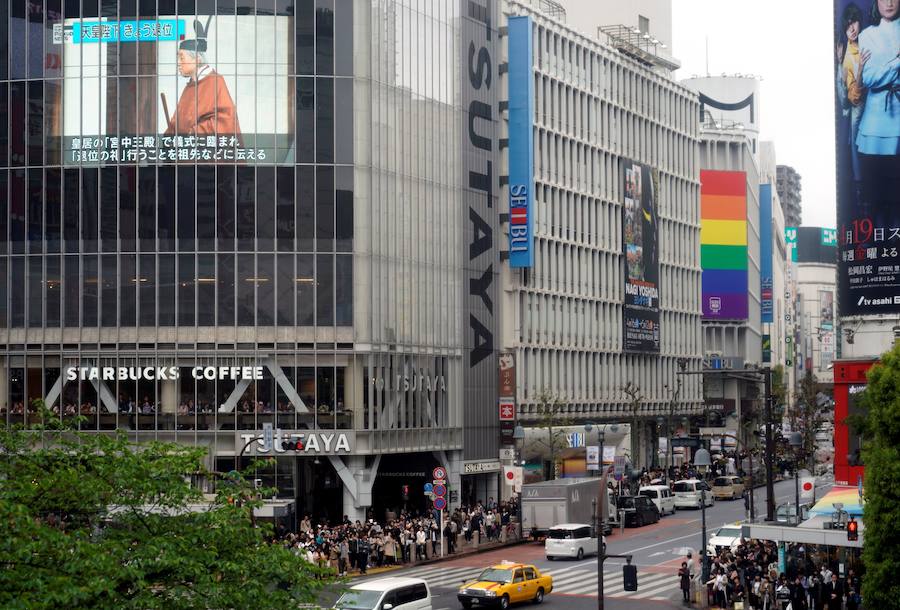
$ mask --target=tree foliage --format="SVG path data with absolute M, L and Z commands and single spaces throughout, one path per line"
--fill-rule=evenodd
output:
M 821 409 L 817 402 L 819 394 L 817 377 L 808 368 L 800 383 L 799 391 L 793 406 L 788 412 L 788 416 L 792 431 L 797 431 L 801 434 L 802 440 L 801 448 L 797 451 L 802 462 L 808 467 L 812 467 L 812 463 L 817 447 L 815 436 L 817 431 L 824 421 Z
M 559 458 L 560 453 L 566 446 L 565 436 L 566 432 L 563 427 L 569 425 L 570 421 L 564 414 L 565 403 L 547 389 L 543 389 L 537 397 L 537 410 L 538 416 L 537 427 L 547 431 L 547 441 L 541 439 L 537 441 L 547 447 L 550 454 L 551 474 L 550 478 L 555 479 L 557 475 Z
M 191 475 L 214 477 L 203 465 L 205 449 L 157 442 L 135 445 L 123 433 L 87 434 L 50 425 L 39 431 L 0 430 L 0 523 L 4 524 L 0 545 L 0 608 L 275 608 L 315 601 L 317 592 L 332 579 L 280 544 L 271 542 L 271 526 L 252 520 L 252 509 L 261 504 L 256 491 L 238 472 L 219 483 L 215 498 L 204 495 L 190 483 Z M 45 409 L 46 421 L 55 420 Z
M 864 485 L 865 504 L 864 511 L 864 536 L 863 561 L 866 572 L 863 582 L 863 596 L 867 608 L 894 608 L 900 598 L 900 581 L 897 577 L 900 572 L 900 530 L 896 527 L 900 520 L 900 344 L 884 355 L 869 372 L 867 389 L 862 395 L 863 404 L 867 411 L 865 429 L 869 436 L 864 440 L 863 455 L 866 465 Z

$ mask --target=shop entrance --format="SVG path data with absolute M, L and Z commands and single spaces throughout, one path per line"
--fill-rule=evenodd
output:
M 387 455 L 382 457 L 373 489 L 372 517 L 383 523 L 394 515 L 398 516 L 404 510 L 413 515 L 429 510 L 432 502 L 424 494 L 424 484 L 432 482 L 432 471 L 439 464 L 431 453 L 417 453 L 413 454 Z
M 297 457 L 296 461 L 297 483 L 297 518 L 302 519 L 304 515 L 309 515 L 313 524 L 324 523 L 335 524 L 340 522 L 343 517 L 343 484 L 328 458 L 304 457 Z

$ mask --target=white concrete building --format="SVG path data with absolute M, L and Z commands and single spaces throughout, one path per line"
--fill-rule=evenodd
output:
M 535 223 L 533 268 L 520 270 L 503 265 L 501 349 L 516 354 L 518 417 L 522 423 L 535 425 L 543 392 L 561 401 L 564 417 L 577 422 L 630 422 L 633 415 L 631 401 L 622 388 L 630 381 L 640 390 L 637 405 L 639 447 L 635 462 L 646 466 L 656 459 L 657 436 L 665 434 L 665 419 L 679 381 L 679 359 L 687 370 L 699 370 L 701 353 L 698 179 L 698 107 L 696 96 L 664 74 L 665 69 L 628 57 L 543 11 L 544 2 L 509 1 L 505 6 L 507 15 L 531 16 L 533 38 Z M 644 247 L 658 249 L 658 348 L 642 351 L 627 349 L 624 329 L 626 272 L 624 238 L 625 170 L 638 164 L 649 170 L 655 188 L 657 241 Z M 677 416 L 701 411 L 701 386 L 699 376 L 685 375 L 675 409 Z M 505 157 L 503 175 L 509 170 Z
M 836 358 L 837 329 L 836 325 L 837 281 L 836 249 L 837 245 L 836 230 L 832 228 L 810 227 L 799 227 L 798 232 L 797 282 L 799 299 L 798 308 L 798 325 L 799 335 L 798 348 L 802 356 L 795 369 L 799 377 L 805 375 L 807 369 L 811 370 L 821 385 L 833 385 L 832 361 Z

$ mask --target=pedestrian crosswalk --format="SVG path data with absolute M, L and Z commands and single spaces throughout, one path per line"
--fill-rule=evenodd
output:
M 680 598 L 679 581 L 675 574 L 667 573 L 643 572 L 638 568 L 638 591 L 624 591 L 623 575 L 621 565 L 607 565 L 604 571 L 604 597 L 655 600 L 669 600 Z M 562 563 L 559 569 L 548 569 L 543 572 L 553 576 L 553 594 L 596 596 L 598 589 L 596 563 L 592 562 L 583 566 L 566 566 Z M 432 565 L 415 568 L 392 574 L 425 579 L 432 589 L 454 589 L 475 578 L 484 568 L 467 566 L 459 567 L 445 567 Z

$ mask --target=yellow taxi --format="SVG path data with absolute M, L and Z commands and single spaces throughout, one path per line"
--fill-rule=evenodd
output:
M 526 602 L 541 603 L 545 595 L 551 592 L 553 587 L 551 575 L 542 575 L 535 566 L 527 564 L 504 562 L 484 569 L 475 580 L 465 583 L 458 591 L 457 597 L 465 610 L 476 606 L 492 606 L 504 610 L 515 602 Z

